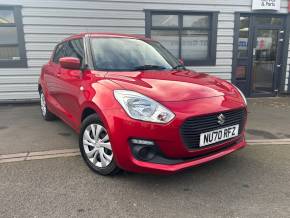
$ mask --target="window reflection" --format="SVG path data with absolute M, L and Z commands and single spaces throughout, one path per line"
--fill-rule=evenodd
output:
M 283 23 L 283 19 L 278 17 L 264 16 L 259 16 L 257 17 L 256 18 L 256 24 L 263 25 L 265 24 L 270 25 L 268 24 L 275 25 L 282 25 Z
M 153 16 L 152 17 L 152 24 L 153 26 L 168 27 L 177 27 L 178 25 L 178 16 L 176 15 L 155 15 Z
M 11 10 L 0 10 L 0 24 L 11 24 L 15 23 L 14 18 L 13 11 Z
M 239 34 L 238 51 L 238 58 L 248 57 L 248 49 L 249 31 L 249 17 L 240 17 L 240 25 Z

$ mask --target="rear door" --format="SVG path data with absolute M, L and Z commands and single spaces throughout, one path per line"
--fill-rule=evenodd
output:
M 64 51 L 65 43 L 59 43 L 61 44 L 57 45 L 52 58 L 45 68 L 44 81 L 46 81 L 47 90 L 48 94 L 47 96 L 48 100 L 48 103 L 53 112 L 59 115 L 60 110 L 62 110 L 62 108 L 59 102 L 58 103 L 59 85 L 59 78 L 60 70 L 59 59 L 64 56 Z
M 74 127 L 77 127 L 78 121 L 78 117 L 80 113 L 80 99 L 83 93 L 81 89 L 82 85 L 82 73 L 81 69 L 77 70 L 73 69 L 65 69 L 60 67 L 58 79 L 59 87 L 58 95 L 57 99 L 61 104 L 64 110 L 65 116 L 68 123 Z M 64 57 L 73 57 L 78 58 L 83 66 L 84 62 L 84 49 L 83 38 L 75 39 L 66 42 Z

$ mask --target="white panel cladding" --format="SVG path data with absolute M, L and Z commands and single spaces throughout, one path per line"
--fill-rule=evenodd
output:
M 178 0 L 97 0 L 8 0 L 0 0 L 0 4 L 22 5 L 22 9 L 28 64 L 29 67 L 25 69 L 6 69 L 0 68 L 0 100 L 15 99 L 29 99 L 37 97 L 37 82 L 41 67 L 49 58 L 53 49 L 57 42 L 70 35 L 82 32 L 92 31 L 97 32 L 110 32 L 136 34 L 145 34 L 145 16 L 144 9 L 179 10 L 206 11 L 219 11 L 218 29 L 217 36 L 217 55 L 216 66 L 195 66 L 190 68 L 197 71 L 209 73 L 227 80 L 231 80 L 234 25 L 234 12 L 239 11 L 247 12 L 251 11 L 251 4 L 252 0 Z M 287 12 L 287 0 L 281 0 L 281 12 Z

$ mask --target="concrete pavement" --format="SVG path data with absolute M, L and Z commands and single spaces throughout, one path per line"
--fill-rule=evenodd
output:
M 78 137 L 71 128 L 59 120 L 57 120 L 50 122 L 46 122 L 42 120 L 38 105 L 37 104 L 27 105 L 19 105 L 16 104 L 12 105 L 0 105 L 0 154 L 6 154 L 36 151 L 42 151 L 60 149 L 65 149 L 78 148 Z
M 61 149 L 78 149 L 78 137 L 71 128 L 59 120 L 48 122 L 42 120 L 38 105 L 37 104 L 27 105 L 15 105 L 0 105 L 0 154 L 6 154 L 27 152 L 36 151 L 43 151 Z M 261 98 L 249 99 L 249 116 L 247 126 L 247 139 L 253 140 L 262 139 L 281 139 L 290 138 L 290 97 L 284 97 L 282 98 Z
M 248 109 L 249 111 L 247 127 L 247 139 L 273 139 L 290 138 L 290 97 L 276 97 L 274 98 L 256 98 L 248 99 Z
M 290 181 L 290 145 L 284 145 L 276 146 L 262 145 L 251 146 L 218 160 L 207 164 L 175 175 L 165 176 L 123 173 L 114 177 L 103 177 L 92 173 L 85 165 L 79 156 L 73 157 L 0 164 L 0 217 L 6 218 L 13 217 L 153 217 L 225 217 L 255 217 L 260 218 L 274 217 L 285 218 L 290 216 Z
M 6 218 L 13 217 L 264 217 L 290 217 L 290 139 L 289 129 L 290 125 L 290 98 L 270 98 L 268 99 L 249 99 L 249 119 L 247 129 L 247 138 L 252 142 L 248 147 L 216 161 L 174 175 L 166 176 L 123 173 L 114 177 L 102 177 L 91 172 L 78 154 L 78 137 L 71 129 L 60 121 L 46 122 L 42 120 L 37 105 L 0 105 L 0 217 Z M 18 162 L 9 162 L 10 158 L 24 158 Z

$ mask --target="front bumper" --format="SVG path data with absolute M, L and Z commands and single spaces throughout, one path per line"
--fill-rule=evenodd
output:
M 209 154 L 202 157 L 193 158 L 192 160 L 186 160 L 182 163 L 174 164 L 158 164 L 147 162 L 145 162 L 132 158 L 131 161 L 135 168 L 130 171 L 140 172 L 157 173 L 163 174 L 168 173 L 168 174 L 177 172 L 178 171 L 188 168 L 200 165 L 219 158 L 221 157 L 229 154 L 246 146 L 246 143 L 243 136 L 243 140 L 242 140 L 235 144 L 224 149 L 222 149 L 215 153 L 215 152 Z
M 174 112 L 176 116 L 174 120 L 167 124 L 159 124 L 134 120 L 128 117 L 122 108 L 114 110 L 106 111 L 103 115 L 109 133 L 115 160 L 120 168 L 129 171 L 135 172 L 158 173 L 172 173 L 187 168 L 199 165 L 223 156 L 246 146 L 244 135 L 244 131 L 237 137 L 222 143 L 200 149 L 189 149 L 183 142 L 180 132 L 180 128 L 184 121 L 190 117 L 216 113 L 220 111 L 224 111 L 238 109 L 245 106 L 242 104 L 223 97 L 216 97 L 214 98 L 203 99 L 188 101 L 181 103 L 169 103 L 165 106 L 170 109 L 174 108 Z M 161 162 L 143 161 L 136 158 L 133 154 L 129 143 L 132 138 L 148 140 L 154 141 L 163 158 Z M 196 105 L 203 105 L 198 111 Z

